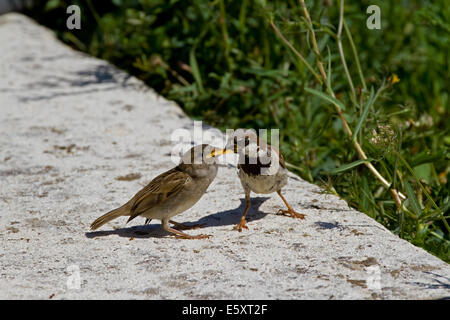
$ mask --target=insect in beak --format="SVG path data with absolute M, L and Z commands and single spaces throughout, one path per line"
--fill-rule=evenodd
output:
M 206 158 L 210 158 L 215 157 L 229 153 L 233 153 L 233 151 L 232 150 L 224 149 L 214 149 L 211 153 L 206 156 Z

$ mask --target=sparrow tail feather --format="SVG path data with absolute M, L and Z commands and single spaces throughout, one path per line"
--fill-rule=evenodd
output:
M 129 209 L 127 205 L 124 205 L 111 211 L 101 216 L 94 221 L 91 225 L 91 230 L 93 230 L 97 229 L 108 222 L 117 218 L 121 216 L 129 215 L 130 214 Z

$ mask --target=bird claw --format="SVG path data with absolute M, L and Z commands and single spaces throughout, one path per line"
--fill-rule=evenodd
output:
M 291 209 L 286 210 L 280 209 L 277 213 L 277 215 L 281 215 L 288 216 L 292 218 L 304 219 L 306 215 L 304 214 L 299 213 Z
M 247 225 L 247 221 L 244 219 L 240 221 L 240 223 L 235 226 L 234 226 L 233 230 L 239 230 L 237 231 L 242 232 L 242 228 L 249 230 L 247 229 L 249 229 Z

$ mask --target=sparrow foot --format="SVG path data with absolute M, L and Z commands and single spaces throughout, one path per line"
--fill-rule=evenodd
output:
M 245 219 L 241 219 L 239 224 L 238 224 L 235 226 L 234 226 L 233 230 L 239 230 L 237 231 L 242 232 L 243 227 L 245 229 L 249 229 L 247 225 L 247 221 Z
M 179 230 L 172 228 L 168 226 L 168 221 L 166 220 L 164 221 L 163 219 L 163 229 L 173 234 L 178 239 L 205 239 L 211 237 L 211 235 L 206 235 L 202 234 L 193 236 L 185 233 Z
M 304 219 L 306 215 L 297 212 L 292 209 L 285 210 L 281 209 L 277 212 L 277 215 L 281 215 L 288 216 L 292 218 Z

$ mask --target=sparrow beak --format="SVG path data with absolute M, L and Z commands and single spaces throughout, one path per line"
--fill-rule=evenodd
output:
M 211 153 L 206 156 L 206 158 L 210 158 L 215 157 L 229 153 L 233 153 L 233 151 L 232 150 L 224 149 L 214 149 Z

